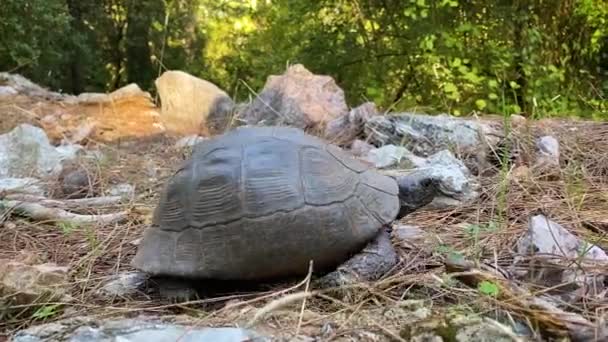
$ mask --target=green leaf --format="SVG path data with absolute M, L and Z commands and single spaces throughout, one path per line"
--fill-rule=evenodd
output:
M 475 103 L 478 108 L 478 109 L 483 110 L 487 105 L 486 101 L 482 99 L 479 99 L 475 101 Z
M 453 64 L 453 67 L 459 67 L 461 64 L 461 59 L 457 57 L 453 60 L 452 66 Z
M 43 306 L 33 313 L 32 317 L 36 319 L 43 319 L 51 317 L 57 314 L 57 308 L 61 305 L 59 304 L 53 304 L 49 305 Z
M 483 281 L 478 284 L 478 290 L 483 294 L 495 297 L 500 293 L 498 286 L 495 283 L 488 281 Z
M 488 98 L 492 100 L 494 100 L 498 99 L 498 95 L 494 93 L 490 93 L 489 95 L 488 93 Z
M 498 86 L 498 82 L 495 80 L 489 80 L 488 82 L 488 86 L 492 88 L 497 88 Z
M 458 92 L 458 89 L 456 85 L 450 82 L 446 83 L 445 83 L 444 87 L 444 91 L 449 93 L 453 93 Z
M 512 81 L 510 81 L 509 84 L 511 88 L 515 89 L 519 89 L 520 87 L 516 82 Z

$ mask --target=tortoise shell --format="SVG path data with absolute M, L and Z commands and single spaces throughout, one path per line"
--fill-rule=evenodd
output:
M 340 148 L 295 128 L 281 127 L 241 127 L 200 143 L 195 147 L 191 156 L 170 178 L 163 191 L 151 225 L 145 232 L 131 265 L 154 276 L 164 276 L 232 280 L 250 280 L 307 274 L 310 259 L 316 271 L 332 268 L 345 261 L 378 234 L 380 228 L 394 219 L 399 211 L 398 185 L 393 178 L 380 174 L 370 165 L 359 160 Z

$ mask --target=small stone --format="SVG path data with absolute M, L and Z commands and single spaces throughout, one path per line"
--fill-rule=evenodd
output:
M 324 137 L 333 144 L 342 145 L 349 145 L 357 136 L 362 135 L 365 124 L 370 118 L 378 114 L 376 106 L 373 102 L 367 102 L 338 117 L 335 119 L 328 122 L 325 129 Z
M 77 167 L 74 169 L 69 170 L 65 170 L 59 177 L 59 181 L 61 185 L 61 191 L 66 198 L 82 198 L 88 195 L 93 193 L 93 184 L 91 181 L 91 177 L 86 169 L 81 167 Z
M 178 140 L 175 145 L 178 148 L 191 147 L 206 140 L 206 138 L 196 135 L 189 135 Z
M 514 114 L 510 116 L 511 121 L 511 125 L 514 127 L 521 127 L 527 124 L 527 119 L 523 116 L 518 114 Z
M 419 226 L 411 225 L 397 225 L 393 227 L 392 234 L 394 237 L 400 241 L 410 243 L 415 243 L 421 240 L 425 240 L 426 234 Z
M 0 86 L 0 97 L 5 97 L 14 96 L 18 94 L 18 93 L 13 87 L 9 86 Z
M 560 153 L 559 150 L 559 143 L 555 137 L 549 136 L 543 136 L 537 140 L 536 144 L 538 151 L 538 159 L 536 163 L 535 167 L 544 169 L 549 170 L 558 170 L 559 166 Z
M 428 206 L 430 208 L 437 208 L 441 209 L 460 206 L 476 199 L 479 195 L 478 191 L 479 185 L 467 167 L 448 150 L 443 150 L 434 154 L 427 158 L 422 158 L 409 154 L 404 154 L 409 162 L 414 166 L 412 171 L 407 170 L 391 172 L 394 176 L 398 176 L 406 174 L 421 173 L 427 177 L 435 179 L 439 182 L 438 186 L 440 194 L 435 196 L 433 200 Z M 388 152 L 387 156 L 392 156 Z
M 371 150 L 375 149 L 376 148 L 372 145 L 362 140 L 357 139 L 352 142 L 350 149 L 350 152 L 354 155 L 358 157 L 362 157 L 368 154 Z
M 120 297 L 124 298 L 136 295 L 142 288 L 148 278 L 147 274 L 140 272 L 126 272 L 124 273 L 120 273 L 114 276 L 97 291 L 98 294 L 105 297 Z
M 412 168 L 416 165 L 422 163 L 425 159 L 416 156 L 411 152 L 407 148 L 393 145 L 386 145 L 379 148 L 373 149 L 369 151 L 364 159 L 375 165 L 375 167 L 381 169 L 396 166 L 403 166 L 406 168 Z
M 134 197 L 135 193 L 135 189 L 133 185 L 126 183 L 123 183 L 112 186 L 108 191 L 108 195 L 111 196 L 120 196 L 124 198 L 130 199 Z

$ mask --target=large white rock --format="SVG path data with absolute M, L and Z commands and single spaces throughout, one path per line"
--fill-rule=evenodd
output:
M 63 145 L 56 147 L 51 145 L 47 136 L 43 129 L 27 124 L 21 124 L 9 132 L 0 136 L 0 178 L 25 178 L 29 177 L 40 178 L 58 175 L 61 171 L 65 162 L 72 161 L 83 148 L 79 145 Z
M 203 136 L 208 136 L 221 133 L 231 124 L 234 103 L 228 94 L 211 82 L 198 78 L 182 71 L 165 71 L 155 82 L 161 102 L 161 121 L 168 132 L 180 135 L 199 134 Z

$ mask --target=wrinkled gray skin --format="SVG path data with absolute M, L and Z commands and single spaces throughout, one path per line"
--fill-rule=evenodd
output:
M 295 128 L 257 127 L 237 129 L 197 146 L 191 158 L 170 179 L 155 214 L 154 225 L 146 231 L 132 263 L 135 267 L 150 274 L 152 287 L 159 289 L 161 296 L 176 301 L 192 299 L 202 292 L 209 292 L 217 281 L 219 290 L 226 291 L 228 283 L 245 284 L 292 277 L 301 278 L 311 258 L 316 259 L 313 268 L 319 286 L 333 286 L 378 279 L 398 262 L 397 254 L 390 242 L 389 227 L 392 222 L 431 202 L 437 190 L 437 181 L 419 173 L 394 179 L 381 174 L 342 150 Z

